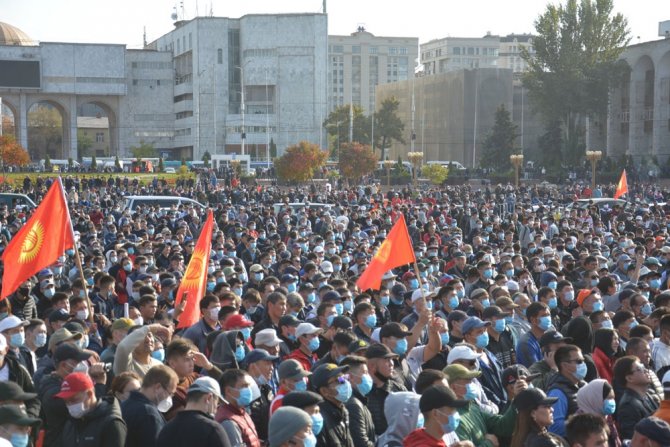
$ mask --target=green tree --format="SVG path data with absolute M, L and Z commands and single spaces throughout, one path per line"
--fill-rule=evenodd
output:
M 449 170 L 447 167 L 437 164 L 430 164 L 424 166 L 421 170 L 421 175 L 429 179 L 433 185 L 440 185 L 448 178 Z
M 480 162 L 481 167 L 486 168 L 493 168 L 504 171 L 510 169 L 511 166 L 509 157 L 514 153 L 514 143 L 517 137 L 517 126 L 513 124 L 510 114 L 502 104 L 496 109 L 495 122 L 490 134 L 488 135 L 483 144 L 483 150 Z
M 45 172 L 51 172 L 53 171 L 53 167 L 51 163 L 51 159 L 48 152 L 47 152 L 45 156 L 44 163 L 44 168 Z
M 204 151 L 206 152 L 203 155 L 202 159 L 205 168 L 209 168 L 210 166 L 211 155 L 210 154 L 208 151 Z
M 63 118 L 59 111 L 53 106 L 46 104 L 39 104 L 28 111 L 28 146 L 29 152 L 40 158 L 45 154 L 59 158 L 63 156 Z
M 370 174 L 375 170 L 377 162 L 377 158 L 369 145 L 365 145 L 357 142 L 350 143 L 345 143 L 341 145 L 339 155 L 339 170 L 342 176 L 350 180 L 357 180 L 366 175 Z
M 274 160 L 277 156 L 277 147 L 273 139 L 274 138 L 271 138 L 270 143 L 270 158 Z
M 562 168 L 561 152 L 561 148 L 563 145 L 563 138 L 560 121 L 555 120 L 545 126 L 545 133 L 539 137 L 538 141 L 539 153 L 539 157 L 538 161 L 540 166 L 544 167 L 548 172 L 556 174 L 560 172 Z
M 607 111 L 609 89 L 615 82 L 619 82 L 626 69 L 625 64 L 616 62 L 630 40 L 627 20 L 620 14 L 613 14 L 613 0 L 567 0 L 564 5 L 549 4 L 544 12 L 535 22 L 536 36 L 533 40 L 534 54 L 522 48 L 522 56 L 528 65 L 523 81 L 532 103 L 548 123 L 559 121 L 563 132 L 563 159 L 575 164 L 582 155 L 584 146 L 582 142 L 583 131 L 578 124 L 587 116 L 604 116 Z
M 92 171 L 96 171 L 97 169 L 97 162 L 95 154 L 92 156 L 90 168 Z
M 343 144 L 349 142 L 350 105 L 346 104 L 338 107 L 328 115 L 323 124 L 327 131 L 328 135 L 335 138 L 334 143 L 338 149 Z M 353 141 L 365 144 L 370 144 L 371 122 L 371 118 L 364 115 L 361 106 L 353 105 Z
M 284 181 L 303 182 L 314 178 L 314 173 L 324 165 L 328 157 L 328 153 L 324 151 L 317 145 L 304 141 L 295 145 L 288 147 L 283 155 L 275 160 L 275 165 L 278 177 Z
M 91 137 L 79 129 L 77 137 L 77 144 L 78 154 L 79 158 L 83 157 L 88 156 L 88 151 L 93 145 L 93 141 Z
M 397 114 L 399 106 L 399 100 L 393 96 L 383 100 L 379 111 L 375 112 L 375 123 L 374 136 L 375 138 L 374 147 L 378 147 L 381 149 L 380 160 L 385 160 L 385 150 L 395 141 L 405 145 L 403 134 L 405 125 Z
M 165 168 L 164 167 L 164 162 L 163 157 L 160 157 L 159 160 L 158 167 L 158 171 L 160 172 L 164 172 Z
M 147 143 L 143 140 L 140 140 L 140 146 L 131 146 L 130 149 L 132 154 L 134 158 L 138 159 L 147 158 L 156 158 L 156 151 L 153 143 Z

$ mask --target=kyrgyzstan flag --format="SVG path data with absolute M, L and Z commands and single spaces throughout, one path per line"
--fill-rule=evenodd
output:
M 616 190 L 614 194 L 614 199 L 618 199 L 621 196 L 628 193 L 627 178 L 625 168 L 622 173 L 621 177 L 617 185 Z
M 207 273 L 211 250 L 211 241 L 213 229 L 213 212 L 209 210 L 206 221 L 202 229 L 198 240 L 175 297 L 175 306 L 179 305 L 185 294 L 187 294 L 187 302 L 183 312 L 179 317 L 179 322 L 176 328 L 187 328 L 198 322 L 200 318 L 200 312 L 199 305 L 206 289 Z
M 53 264 L 65 251 L 75 246 L 74 237 L 66 200 L 59 178 L 52 185 L 33 215 L 11 240 L 4 251 L 2 258 L 4 265 L 0 301 L 13 293 L 22 283 L 39 271 Z
M 381 279 L 385 272 L 402 265 L 415 262 L 416 259 L 403 214 L 399 219 L 395 224 L 363 273 L 356 283 L 360 290 L 375 289 L 379 289 L 381 285 Z

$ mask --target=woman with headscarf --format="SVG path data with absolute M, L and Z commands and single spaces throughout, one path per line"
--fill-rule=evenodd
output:
M 613 416 L 616 409 L 615 396 L 614 390 L 608 381 L 601 379 L 597 379 L 590 382 L 578 391 L 577 396 L 578 413 L 588 413 L 603 416 L 607 422 L 609 429 L 608 447 L 621 447 L 621 442 Z
M 541 390 L 537 388 L 529 388 L 520 392 L 514 399 L 513 403 L 518 411 L 514 430 L 512 438 L 511 445 L 517 447 L 535 447 L 552 445 L 556 447 L 568 447 L 568 443 L 561 437 L 548 431 L 548 429 L 553 423 L 553 406 L 559 398 L 549 397 Z
M 614 330 L 606 328 L 601 328 L 596 331 L 594 335 L 594 350 L 592 355 L 599 377 L 611 383 L 613 379 L 613 367 L 616 359 L 619 346 L 619 338 L 617 334 Z

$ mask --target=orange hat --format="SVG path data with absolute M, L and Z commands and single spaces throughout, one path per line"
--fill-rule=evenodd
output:
M 577 298 L 576 299 L 577 303 L 581 306 L 583 305 L 584 300 L 593 294 L 593 290 L 591 289 L 581 289 L 578 294 Z

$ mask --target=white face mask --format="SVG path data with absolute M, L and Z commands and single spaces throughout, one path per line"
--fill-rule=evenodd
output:
M 89 317 L 89 311 L 88 309 L 84 309 L 84 310 L 77 311 L 76 314 L 77 318 L 81 320 L 87 320 Z
M 133 320 L 133 321 L 136 326 L 142 326 L 144 323 L 143 318 L 142 316 L 138 316 L 137 318 Z
M 89 369 L 88 365 L 86 362 L 82 361 L 83 362 L 78 363 L 73 370 L 73 372 L 81 372 L 87 374 Z
M 80 402 L 80 403 L 69 405 L 68 404 L 67 409 L 70 415 L 74 418 L 78 419 L 84 416 L 87 412 L 84 402 Z
M 165 413 L 170 410 L 173 404 L 172 399 L 172 397 L 168 395 L 165 399 L 161 400 L 157 405 L 158 412 Z
M 221 307 L 217 307 L 209 309 L 209 315 L 211 320 L 218 320 L 219 313 L 221 309 Z

